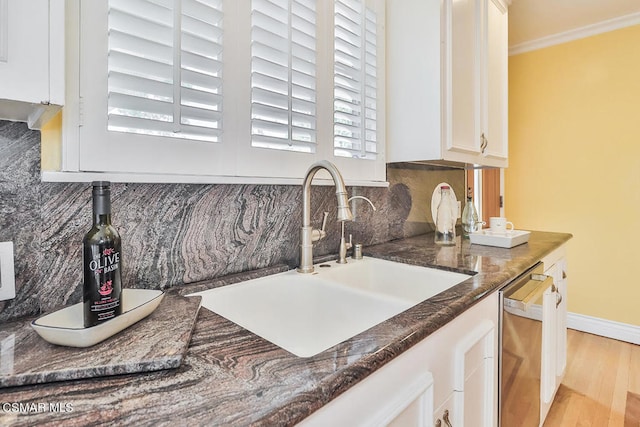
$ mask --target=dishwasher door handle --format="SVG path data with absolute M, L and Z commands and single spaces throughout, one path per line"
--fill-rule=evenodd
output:
M 528 280 L 521 285 L 511 289 L 504 296 L 504 304 L 506 307 L 515 308 L 526 312 L 532 304 L 550 287 L 553 285 L 553 277 L 540 274 L 532 274 L 529 280 Z

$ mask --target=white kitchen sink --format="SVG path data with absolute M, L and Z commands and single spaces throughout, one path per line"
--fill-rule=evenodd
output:
M 459 283 L 467 279 L 468 275 L 371 258 L 352 260 L 347 264 L 339 264 L 332 262 L 316 265 L 314 274 L 301 274 L 294 270 L 192 294 L 202 296 L 201 306 L 207 308 L 263 338 L 300 357 L 310 357 L 358 334 Z

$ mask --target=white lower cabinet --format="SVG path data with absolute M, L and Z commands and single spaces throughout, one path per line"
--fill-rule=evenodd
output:
M 417 426 L 430 426 L 433 410 L 433 378 L 430 372 L 424 368 L 421 359 L 421 353 L 409 350 L 393 360 L 301 422 L 299 425 L 324 427 L 329 426 Z
M 307 426 L 432 426 L 436 425 L 471 426 L 475 427 L 494 426 L 497 420 L 497 365 L 498 325 L 498 294 L 490 295 L 424 340 L 414 346 L 304 420 L 300 425 Z
M 459 411 L 456 410 L 456 396 L 460 392 L 451 392 L 446 399 L 434 412 L 433 426 L 440 427 L 447 427 L 450 425 L 455 426 L 460 425 L 459 419 L 457 417 Z
M 497 390 L 497 322 L 492 319 L 482 318 L 475 321 L 473 326 L 456 347 L 454 373 L 455 380 L 454 389 L 458 419 L 456 425 L 479 426 L 491 426 L 495 424 L 496 416 Z
M 566 246 L 562 246 L 543 259 L 545 274 L 552 277 L 555 285 L 544 293 L 542 306 L 543 334 L 541 369 L 541 419 L 543 423 L 552 404 L 556 393 L 563 379 L 566 365 L 567 339 L 567 275 Z

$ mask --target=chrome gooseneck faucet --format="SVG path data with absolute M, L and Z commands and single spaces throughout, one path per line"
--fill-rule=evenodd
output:
M 342 222 L 352 220 L 352 214 L 348 204 L 346 188 L 342 177 L 335 165 L 325 160 L 322 160 L 315 163 L 310 167 L 305 176 L 303 183 L 303 216 L 301 232 L 300 255 L 300 265 L 297 270 L 299 273 L 310 273 L 314 271 L 313 262 L 312 246 L 315 241 L 319 240 L 323 237 L 320 230 L 314 230 L 311 224 L 311 183 L 317 171 L 321 169 L 327 170 L 330 174 L 336 187 L 337 206 L 337 220 Z

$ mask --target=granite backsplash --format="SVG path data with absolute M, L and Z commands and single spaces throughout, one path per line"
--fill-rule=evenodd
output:
M 132 184 L 114 183 L 112 187 L 112 220 L 122 236 L 124 286 L 134 288 L 165 289 L 171 287 L 279 264 L 297 265 L 299 257 L 299 231 L 301 223 L 301 186 L 272 185 Z M 91 186 L 87 183 L 53 183 L 40 181 L 40 132 L 29 130 L 24 123 L 0 121 L 0 241 L 14 241 L 16 299 L 0 302 L 0 321 L 44 313 L 81 301 L 81 240 L 91 224 Z M 355 222 L 346 224 L 346 234 L 352 233 L 354 242 L 370 245 L 425 233 L 433 229 L 430 211 L 431 194 L 438 182 L 449 181 L 460 200 L 464 194 L 464 171 L 409 164 L 394 164 L 387 167 L 388 188 L 370 187 L 348 187 L 349 194 L 369 197 L 378 209 L 375 213 L 364 201 L 355 200 Z M 339 226 L 335 219 L 336 200 L 334 187 L 314 186 L 312 190 L 312 222 L 319 226 L 323 211 L 330 211 L 327 238 L 314 245 L 314 256 L 337 253 L 339 242 Z

